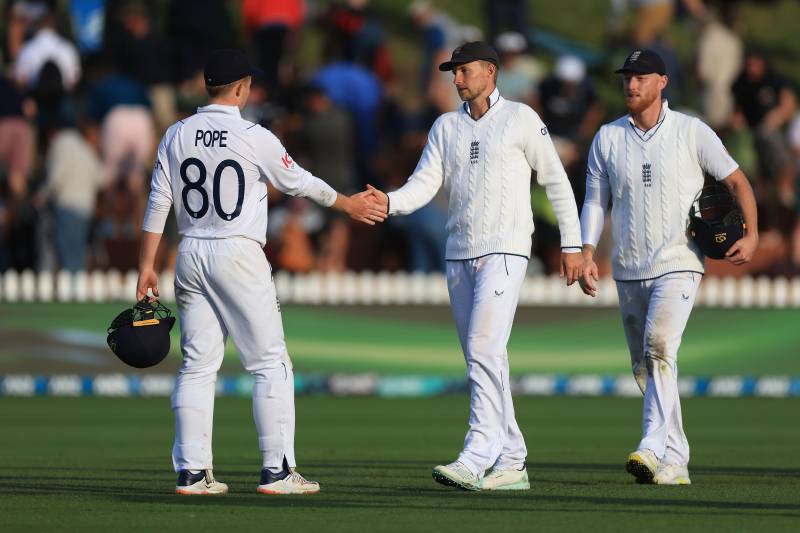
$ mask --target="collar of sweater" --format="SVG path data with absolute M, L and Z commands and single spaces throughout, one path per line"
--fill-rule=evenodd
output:
M 479 122 L 491 114 L 502 100 L 504 100 L 500 95 L 499 90 L 495 88 L 489 97 L 489 108 L 479 119 L 473 119 L 469 109 L 469 102 L 464 102 L 461 107 L 461 115 L 472 124 Z
M 631 115 L 628 115 L 628 121 L 639 139 L 646 142 L 655 135 L 664 121 L 667 115 L 670 110 L 666 99 L 661 100 L 661 109 L 658 120 L 655 125 L 646 131 L 644 131 L 637 127 Z

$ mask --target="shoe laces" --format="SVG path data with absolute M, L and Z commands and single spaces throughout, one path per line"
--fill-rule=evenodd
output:
M 454 462 L 449 464 L 448 466 L 463 476 L 471 478 L 477 478 L 477 476 L 470 471 L 468 467 L 458 460 Z
M 304 478 L 300 473 L 296 472 L 292 472 L 292 473 L 289 477 L 290 480 L 295 483 L 302 484 L 300 485 L 314 484 L 314 482 L 309 481 Z

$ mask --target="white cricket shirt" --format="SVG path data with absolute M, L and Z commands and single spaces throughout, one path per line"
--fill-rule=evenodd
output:
M 703 273 L 703 256 L 688 234 L 689 213 L 692 202 L 703 186 L 705 172 L 720 181 L 732 174 L 738 167 L 712 129 L 699 119 L 669 109 L 667 101 L 663 101 L 662 112 L 656 125 L 646 132 L 639 130 L 627 115 L 601 127 L 593 141 L 588 158 L 586 198 L 581 215 L 582 238 L 584 243 L 596 246 L 602 230 L 605 211 L 610 199 L 613 242 L 612 259 L 613 276 L 617 280 L 643 280 L 678 271 L 691 271 Z
M 440 116 L 430 130 L 427 143 L 417 167 L 404 186 L 389 194 L 389 215 L 408 214 L 428 203 L 443 185 L 448 199 L 448 237 L 445 257 L 449 260 L 471 259 L 494 253 L 505 253 L 529 257 L 531 252 L 531 236 L 534 228 L 530 189 L 532 168 L 537 172 L 537 181 L 544 186 L 557 218 L 561 234 L 561 246 L 569 251 L 579 251 L 581 244 L 579 219 L 572 189 L 545 125 L 536 112 L 526 105 L 506 100 L 495 91 L 491 97 L 489 110 L 477 121 L 471 117 L 466 106 Z
M 267 179 L 283 193 L 293 196 L 307 197 L 328 208 L 335 202 L 337 193 L 330 186 L 295 163 L 276 136 L 265 128 L 242 119 L 237 106 L 209 105 L 199 108 L 196 114 L 171 126 L 161 140 L 152 176 L 151 191 L 143 225 L 145 231 L 162 233 L 170 207 L 174 205 L 179 233 L 185 237 L 210 239 L 240 236 L 265 244 L 267 225 Z

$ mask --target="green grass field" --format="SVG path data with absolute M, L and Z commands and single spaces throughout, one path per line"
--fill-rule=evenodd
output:
M 309 307 L 291 305 L 283 306 L 283 318 L 289 352 L 299 373 L 363 372 L 462 375 L 465 367 L 448 307 L 362 307 Z M 70 373 L 129 372 L 105 346 L 105 329 L 115 315 L 123 309 L 124 304 L 75 304 L 1 303 L 0 308 L 0 373 Z M 697 308 L 693 313 L 678 357 L 682 375 L 800 375 L 800 361 L 796 356 L 800 338 L 797 309 L 756 309 L 734 310 Z M 521 307 L 518 311 L 509 346 L 512 373 L 628 374 L 629 358 L 617 308 L 543 308 Z M 178 327 L 173 328 L 172 358 L 152 370 L 172 373 L 180 360 Z M 222 371 L 229 374 L 243 371 L 230 341 Z
M 1 399 L 2 445 L 0 449 L 0 531 L 33 531 L 519 531 L 544 530 L 587 531 L 796 531 L 800 520 L 800 474 L 798 402 L 794 400 L 740 399 L 692 399 L 684 401 L 685 427 L 693 447 L 691 487 L 637 486 L 621 467 L 627 452 L 637 444 L 641 401 L 609 398 L 517 398 L 518 419 L 527 439 L 532 490 L 521 493 L 466 493 L 434 484 L 429 476 L 432 465 L 454 458 L 465 432 L 467 401 L 464 397 L 405 400 L 306 396 L 298 399 L 297 453 L 302 473 L 321 482 L 323 491 L 315 496 L 273 497 L 256 494 L 259 458 L 248 399 L 219 398 L 216 407 L 215 448 L 216 475 L 232 487 L 225 497 L 182 497 L 172 494 L 174 479 L 170 459 L 172 420 L 168 399 Z

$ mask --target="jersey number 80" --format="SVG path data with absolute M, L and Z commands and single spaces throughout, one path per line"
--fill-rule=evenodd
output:
M 240 164 L 234 160 L 224 159 L 216 168 L 213 179 L 213 200 L 214 208 L 218 216 L 224 220 L 230 221 L 239 216 L 241 212 L 245 190 L 244 173 Z M 206 166 L 198 158 L 188 158 L 180 165 L 180 176 L 185 185 L 182 191 L 182 199 L 185 210 L 192 218 L 201 218 L 207 213 L 209 206 L 208 192 L 203 187 L 207 174 Z M 230 213 L 225 212 L 221 206 L 220 193 L 220 184 L 223 171 L 229 167 L 235 170 L 237 178 L 237 202 L 234 210 Z M 202 196 L 202 204 L 199 209 L 195 211 L 189 206 L 188 195 L 191 190 L 197 191 Z M 197 181 L 191 181 L 187 175 L 187 169 L 192 166 L 197 167 L 199 175 Z

